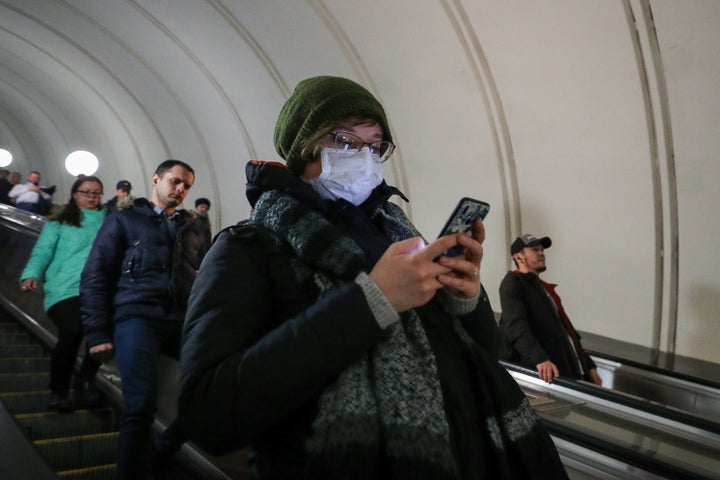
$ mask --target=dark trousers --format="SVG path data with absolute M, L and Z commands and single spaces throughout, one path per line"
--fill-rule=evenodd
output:
M 81 322 L 79 297 L 72 297 L 55 304 L 47 311 L 47 315 L 57 327 L 58 335 L 58 340 L 51 353 L 50 386 L 51 392 L 61 392 L 69 390 L 72 375 L 78 354 L 78 350 L 83 340 L 83 331 Z M 93 380 L 95 375 L 101 365 L 89 355 L 86 349 L 77 379 L 76 385 L 80 385 L 82 381 Z
M 16 208 L 26 211 L 34 213 L 38 213 L 38 204 L 36 203 L 22 202 L 15 204 Z
M 131 317 L 115 323 L 114 342 L 118 366 L 121 376 L 124 409 L 120 421 L 119 430 L 117 472 L 120 479 L 139 479 L 144 478 L 151 446 L 151 429 L 157 409 L 158 389 L 158 357 L 161 352 L 178 359 L 180 340 L 181 323 L 177 322 L 154 320 L 136 317 Z M 177 422 L 173 422 L 164 432 L 155 439 L 153 448 L 159 453 L 168 454 L 177 451 L 186 440 Z

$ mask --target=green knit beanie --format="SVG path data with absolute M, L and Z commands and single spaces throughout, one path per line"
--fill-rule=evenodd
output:
M 377 118 L 383 130 L 385 140 L 392 141 L 384 109 L 375 97 L 361 85 L 345 78 L 328 76 L 318 76 L 301 81 L 283 107 L 279 115 L 274 132 L 274 142 L 276 150 L 293 172 L 299 174 L 303 172 L 307 161 L 302 159 L 301 154 L 307 140 L 322 130 L 353 116 L 366 115 Z

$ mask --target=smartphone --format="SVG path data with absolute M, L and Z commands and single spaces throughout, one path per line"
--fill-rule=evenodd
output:
M 486 202 L 463 196 L 448 219 L 439 236 L 440 237 L 454 233 L 463 232 L 471 236 L 474 222 L 478 217 L 484 220 L 490 209 L 490 205 Z M 465 248 L 461 245 L 456 245 L 441 254 L 450 257 L 459 255 Z

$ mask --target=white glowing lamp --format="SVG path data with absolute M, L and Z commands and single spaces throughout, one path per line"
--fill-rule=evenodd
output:
M 12 154 L 7 150 L 3 149 L 0 149 L 0 167 L 6 167 L 12 162 L 13 158 Z
M 66 159 L 65 166 L 69 173 L 74 176 L 83 175 L 92 175 L 97 171 L 99 164 L 97 157 L 90 152 L 81 150 L 72 152 Z

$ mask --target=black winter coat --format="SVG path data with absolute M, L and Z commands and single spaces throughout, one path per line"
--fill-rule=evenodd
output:
M 306 468 L 307 458 L 303 443 L 311 434 L 312 423 L 317 414 L 317 398 L 328 384 L 382 340 L 383 335 L 360 287 L 354 282 L 348 282 L 317 300 L 319 290 L 312 280 L 299 278 L 293 267 L 296 257 L 285 245 L 275 243 L 272 234 L 257 226 L 241 225 L 220 232 L 204 261 L 191 295 L 184 328 L 182 353 L 180 358 L 181 388 L 178 417 L 192 440 L 211 453 L 223 454 L 250 444 L 251 464 L 269 478 L 293 478 Z M 496 352 L 497 329 L 490 305 L 483 291 L 477 310 L 460 318 L 466 330 L 487 351 Z
M 567 358 L 573 358 L 570 341 L 556 309 L 537 275 L 512 271 L 506 274 L 500 285 L 500 296 L 502 312 L 500 321 L 501 339 L 500 358 L 522 364 L 534 370 L 539 363 L 550 359 L 558 368 L 561 376 L 573 378 L 582 378 L 575 362 L 568 362 Z M 584 350 L 577 353 L 586 357 L 592 369 L 595 365 Z
M 153 319 L 165 319 L 182 322 L 191 288 L 208 247 L 202 232 L 198 230 L 189 213 L 179 209 L 174 219 L 175 231 L 173 235 L 165 216 L 155 212 L 151 203 L 145 198 L 136 199 L 128 209 L 119 204 L 118 210 L 108 216 L 97 235 L 81 277 L 80 291 L 82 320 L 89 346 L 111 342 L 114 322 L 130 315 Z
M 305 441 L 312 435 L 312 424 L 317 414 L 317 400 L 321 393 L 341 372 L 357 361 L 384 338 L 384 332 L 379 326 L 359 284 L 350 281 L 328 291 L 319 299 L 320 290 L 312 274 L 308 276 L 297 255 L 271 232 L 258 225 L 240 224 L 218 234 L 204 261 L 191 294 L 183 332 L 183 346 L 180 358 L 181 388 L 178 417 L 191 440 L 211 453 L 222 454 L 250 445 L 250 461 L 260 478 L 306 478 L 308 465 Z M 476 310 L 459 318 L 468 333 L 484 349 L 496 358 L 498 333 L 490 303 L 483 291 Z M 457 371 L 449 358 L 460 357 L 453 352 L 437 355 L 438 369 Z M 253 204 L 255 185 L 250 183 L 248 196 Z M 452 347 L 435 346 L 445 352 Z M 302 182 L 299 188 L 311 188 Z M 288 184 L 286 189 L 298 188 Z

